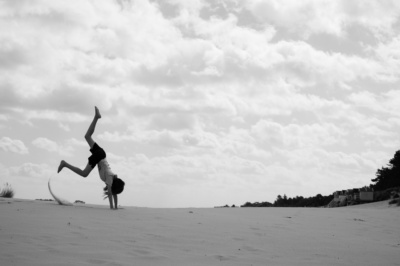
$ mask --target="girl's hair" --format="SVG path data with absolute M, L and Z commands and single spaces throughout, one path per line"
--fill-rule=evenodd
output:
M 111 190 L 112 194 L 120 194 L 124 189 L 125 182 L 117 177 L 118 176 L 115 176 L 112 184 Z
M 113 195 L 118 194 L 120 194 L 124 189 L 125 182 L 124 181 L 120 179 L 115 175 L 113 181 L 113 183 L 111 187 L 111 192 Z M 103 190 L 104 192 L 104 199 L 108 198 L 108 188 L 106 185 Z

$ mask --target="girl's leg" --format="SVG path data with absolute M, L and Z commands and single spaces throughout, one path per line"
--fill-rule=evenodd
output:
M 70 164 L 63 160 L 62 160 L 58 168 L 58 173 L 65 167 L 66 167 L 77 174 L 84 177 L 87 177 L 92 170 L 93 168 L 88 163 L 84 170 L 81 170 L 81 169 Z M 95 143 L 92 137 L 96 126 L 97 120 L 101 118 L 101 115 L 97 107 L 95 107 L 95 115 L 85 135 L 85 138 L 91 149 Z
M 90 147 L 91 148 L 92 148 L 95 142 L 94 141 L 92 138 L 93 133 L 94 133 L 97 122 L 97 120 L 101 118 L 101 115 L 97 107 L 95 107 L 95 115 L 85 135 L 85 138 Z
M 87 164 L 85 168 L 86 169 L 81 170 L 81 169 L 70 164 L 63 160 L 62 160 L 60 164 L 58 169 L 58 173 L 65 167 L 69 169 L 75 173 L 83 177 L 87 177 L 93 169 L 90 164 Z

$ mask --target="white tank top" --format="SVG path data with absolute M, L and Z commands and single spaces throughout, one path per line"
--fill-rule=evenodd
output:
M 104 181 L 107 185 L 111 186 L 113 181 L 113 176 L 115 175 L 112 171 L 107 160 L 106 159 L 102 159 L 98 164 L 98 168 L 100 177 L 102 181 Z

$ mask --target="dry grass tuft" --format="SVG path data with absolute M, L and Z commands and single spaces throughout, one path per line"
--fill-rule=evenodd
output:
M 0 192 L 0 197 L 7 198 L 13 198 L 15 193 L 13 189 L 10 184 L 6 183 L 3 188 Z

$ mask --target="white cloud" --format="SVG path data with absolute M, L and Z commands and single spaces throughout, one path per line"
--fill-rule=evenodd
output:
M 4 151 L 9 152 L 13 152 L 19 154 L 28 154 L 29 152 L 28 148 L 25 145 L 21 140 L 13 139 L 12 139 L 8 137 L 2 137 L 0 140 L 0 148 Z
M 325 32 L 341 36 L 344 20 L 343 15 L 337 12 L 340 4 L 338 2 L 326 1 L 268 1 L 260 0 L 258 1 L 247 1 L 248 8 L 259 20 L 273 25 L 287 29 L 292 33 L 296 33 L 303 37 L 307 37 L 313 33 Z
M 381 37 L 391 36 L 396 35 L 396 23 L 398 19 L 400 12 L 400 6 L 399 2 L 395 0 L 381 1 L 377 0 L 359 1 L 351 1 L 341 0 L 342 11 L 346 14 L 347 23 L 358 23 L 364 26 L 372 31 L 376 37 L 376 38 L 381 39 Z
M 380 72 L 376 75 L 378 79 L 385 81 L 392 82 L 396 82 L 400 80 L 399 74 L 400 68 L 400 36 L 396 36 L 396 37 L 385 43 L 381 43 L 376 47 L 370 47 L 370 51 L 375 55 L 381 64 L 382 68 Z
M 70 129 L 69 125 L 65 124 L 64 124 L 60 122 L 59 125 L 59 127 L 65 131 L 69 132 L 70 130 Z
M 273 1 L 257 0 L 255 1 L 246 1 L 246 6 L 260 22 L 271 24 L 280 29 L 286 30 L 295 36 L 303 38 L 308 38 L 311 34 L 326 33 L 342 37 L 346 37 L 346 28 L 353 23 L 360 24 L 371 30 L 376 34 L 380 34 L 391 35 L 395 33 L 393 28 L 399 14 L 399 5 L 397 1 L 380 1 L 376 0 L 366 1 L 349 1 L 309 0 L 300 2 L 295 0 L 283 1 Z
M 337 53 L 329 53 L 317 50 L 310 45 L 304 42 L 295 42 L 281 41 L 274 46 L 278 54 L 280 54 L 282 59 L 277 63 L 277 68 L 282 70 L 281 74 L 293 79 L 293 84 L 305 85 L 312 86 L 310 85 L 321 84 L 334 85 L 353 81 L 357 79 L 372 76 L 380 70 L 379 65 L 372 60 L 355 56 L 348 56 Z
M 72 156 L 72 152 L 74 151 L 74 146 L 79 145 L 83 145 L 83 142 L 79 141 L 75 139 L 71 139 L 67 141 L 66 145 L 61 145 L 49 139 L 41 137 L 39 137 L 32 141 L 32 144 L 38 148 L 48 151 L 48 152 L 57 153 L 63 156 Z
M 33 139 L 32 144 L 39 148 L 46 150 L 50 152 L 56 152 L 60 149 L 59 148 L 57 143 L 46 138 L 38 138 L 34 140 Z
M 321 172 L 321 169 L 328 169 L 335 172 L 348 172 L 349 174 L 353 172 L 359 172 L 364 173 L 374 168 L 374 163 L 370 160 L 365 158 L 359 154 L 355 154 L 339 152 L 332 152 L 322 149 L 316 148 L 318 149 L 301 149 L 289 151 L 285 151 L 281 150 L 283 156 L 287 159 L 289 164 L 293 167 L 306 167 L 310 169 L 317 169 Z
M 81 146 L 82 147 L 87 147 L 87 142 L 83 140 L 79 140 L 75 138 L 70 138 L 72 139 L 68 139 L 66 143 L 67 146 L 72 146 L 77 147 Z
M 54 169 L 52 169 L 46 164 L 25 163 L 24 164 L 17 166 L 8 168 L 11 175 L 16 176 L 36 178 L 42 179 L 47 179 L 52 175 L 55 173 Z
M 332 124 L 318 124 L 306 125 L 290 124 L 285 126 L 272 121 L 261 120 L 251 128 L 251 132 L 259 141 L 268 147 L 289 147 L 293 148 L 310 147 L 320 147 L 336 145 L 343 143 L 342 139 L 347 133 Z

